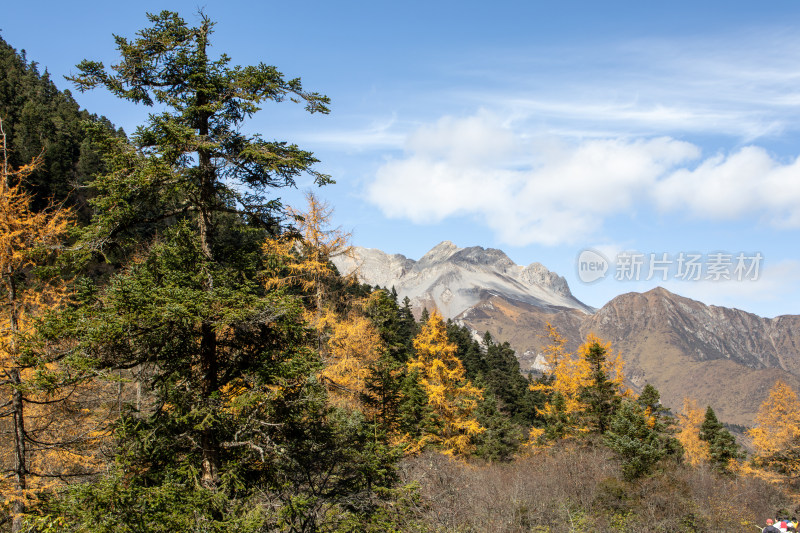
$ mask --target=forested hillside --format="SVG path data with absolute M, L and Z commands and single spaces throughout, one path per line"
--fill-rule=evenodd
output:
M 800 407 L 795 392 L 781 383 L 761 409 L 749 458 L 710 408 L 687 403 L 682 413 L 669 413 L 651 385 L 638 395 L 626 389 L 621 355 L 606 341 L 590 334 L 569 352 L 566 339 L 553 326 L 545 330 L 547 372 L 535 380 L 522 374 L 511 345 L 488 334 L 478 339 L 431 308 L 418 321 L 391 288 L 366 286 L 339 274 L 330 259 L 349 252 L 348 235 L 330 227 L 331 208 L 309 191 L 306 206 L 283 206 L 279 192 L 309 175 L 318 186 L 332 186 L 332 178 L 317 170 L 316 156 L 292 143 L 243 133 L 249 118 L 279 103 L 299 103 L 311 114 L 329 114 L 329 99 L 269 65 L 234 66 L 225 55 L 212 55 L 213 22 L 201 15 L 194 26 L 172 12 L 161 12 L 132 39 L 116 38 L 119 60 L 112 66 L 84 59 L 71 81 L 78 90 L 106 90 L 120 98 L 163 109 L 129 137 L 83 110 L 4 42 L 0 113 L 4 133 L 0 212 L 0 392 L 1 529 L 14 532 L 356 531 L 630 531 L 647 522 L 649 531 L 750 531 L 767 516 L 796 512 L 800 463 Z
M 84 221 L 88 221 L 85 187 L 91 176 L 102 169 L 101 156 L 86 135 L 84 121 L 96 122 L 117 135 L 125 136 L 121 130 L 115 132 L 114 127 L 106 117 L 99 117 L 81 109 L 68 91 L 59 91 L 45 68 L 43 73 L 36 61 L 29 61 L 24 52 L 19 53 L 0 37 L 0 114 L 5 132 L 7 164 L 12 168 L 18 168 L 39 156 L 43 161 L 26 177 L 25 188 L 34 195 L 34 209 L 42 209 L 49 200 L 66 203 L 77 208 Z

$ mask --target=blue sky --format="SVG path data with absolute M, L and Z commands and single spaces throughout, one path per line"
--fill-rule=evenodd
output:
M 112 33 L 129 37 L 146 25 L 145 11 L 175 10 L 192 22 L 199 5 L 216 23 L 214 50 L 230 55 L 234 64 L 265 62 L 332 98 L 332 114 L 309 116 L 292 104 L 267 105 L 246 127 L 267 137 L 296 142 L 322 159 L 318 169 L 333 175 L 338 184 L 317 191 L 336 208 L 336 224 L 353 231 L 354 243 L 417 259 L 441 241 L 503 249 L 519 265 L 537 261 L 566 277 L 576 297 L 598 308 L 617 294 L 660 286 L 707 303 L 736 307 L 768 317 L 800 312 L 800 2 L 776 1 L 757 6 L 750 2 L 654 3 L 630 2 L 281 2 L 143 2 L 132 3 L 82 1 L 10 3 L 2 9 L 2 38 L 48 69 L 59 88 L 70 88 L 64 78 L 82 58 L 115 61 Z M 107 117 L 130 132 L 145 119 L 148 111 L 97 92 L 74 95 L 83 107 Z M 589 248 L 608 260 L 607 276 L 588 285 L 580 280 L 577 257 Z M 699 256 L 704 269 L 698 279 L 679 279 L 679 257 Z M 736 280 L 736 257 L 750 259 L 758 256 L 758 274 Z M 669 264 L 666 282 L 658 269 L 648 277 L 651 254 Z M 644 259 L 638 277 L 623 268 L 630 256 Z M 713 280 L 712 262 L 725 267 L 732 280 Z M 299 204 L 304 183 L 297 192 L 281 192 L 287 203 Z

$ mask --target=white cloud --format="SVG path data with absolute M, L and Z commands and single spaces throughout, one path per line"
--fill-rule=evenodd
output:
M 506 160 L 514 151 L 515 138 L 512 132 L 498 123 L 496 118 L 484 111 L 480 111 L 474 116 L 458 119 L 446 116 L 431 125 L 424 125 L 409 137 L 406 146 L 407 151 L 414 153 L 416 156 L 433 160 L 446 160 L 462 166 L 468 166 L 486 161 Z
M 447 117 L 414 133 L 408 140 L 406 157 L 388 162 L 381 167 L 368 190 L 369 199 L 391 217 L 406 218 L 417 223 L 437 222 L 451 216 L 468 215 L 481 217 L 505 242 L 516 245 L 535 243 L 554 244 L 575 239 L 598 230 L 604 218 L 629 208 L 663 173 L 677 164 L 698 157 L 697 148 L 688 143 L 665 138 L 632 141 L 618 140 L 591 140 L 575 145 L 552 139 L 527 140 L 504 125 L 498 118 L 485 112 L 463 119 Z
M 408 219 L 416 223 L 431 223 L 455 216 L 474 216 L 486 223 L 503 242 L 513 245 L 570 243 L 598 234 L 606 218 L 621 214 L 632 214 L 638 209 L 656 208 L 666 213 L 687 213 L 706 220 L 737 219 L 750 215 L 778 226 L 800 226 L 800 159 L 782 164 L 761 147 L 747 146 L 729 155 L 715 155 L 703 160 L 697 145 L 667 137 L 636 139 L 619 138 L 572 141 L 556 137 L 531 137 L 512 128 L 513 122 L 484 111 L 466 118 L 444 117 L 408 136 L 404 157 L 388 161 L 379 168 L 366 194 L 388 217 Z
M 800 159 L 784 164 L 773 159 L 762 147 L 747 146 L 728 156 L 718 155 L 707 159 L 694 169 L 679 169 L 657 183 L 653 190 L 654 200 L 662 211 L 687 211 L 698 218 L 713 219 L 735 219 L 754 214 L 777 226 L 800 227 Z

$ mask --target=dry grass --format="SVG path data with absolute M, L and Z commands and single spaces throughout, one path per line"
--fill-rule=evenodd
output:
M 732 533 L 757 531 L 754 526 L 787 505 L 787 500 L 778 490 L 763 481 L 741 477 L 721 477 L 706 468 L 695 468 L 673 464 L 657 475 L 634 483 L 623 482 L 620 478 L 619 467 L 610 451 L 600 446 L 561 445 L 547 452 L 520 458 L 510 464 L 481 464 L 458 461 L 439 454 L 430 453 L 404 461 L 400 468 L 405 481 L 419 483 L 421 500 L 415 511 L 424 530 L 440 532 L 599 532 L 630 531 L 666 532 L 717 531 Z

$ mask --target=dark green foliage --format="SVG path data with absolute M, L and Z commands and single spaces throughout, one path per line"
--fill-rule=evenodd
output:
M 447 327 L 448 337 L 457 347 L 457 355 L 463 363 L 467 378 L 484 390 L 484 398 L 480 403 L 476 416 L 479 423 L 486 428 L 485 432 L 474 438 L 476 446 L 476 455 L 492 461 L 508 461 L 518 449 L 537 417 L 536 408 L 542 405 L 543 399 L 541 395 L 530 390 L 530 382 L 521 374 L 518 360 L 514 351 L 507 342 L 495 343 L 490 334 L 485 333 L 481 343 L 477 342 L 468 328 L 448 321 Z
M 542 403 L 537 403 L 537 395 L 530 390 L 530 383 L 521 373 L 519 362 L 514 351 L 507 342 L 496 344 L 487 332 L 484 337 L 483 343 L 485 348 L 485 364 L 488 369 L 483 378 L 489 390 L 498 398 L 501 411 L 507 413 L 515 423 L 522 425 L 530 425 L 536 420 L 536 407 L 541 407 Z
M 486 359 L 479 343 L 475 341 L 470 330 L 466 327 L 455 324 L 452 320 L 448 320 L 447 325 L 448 340 L 457 346 L 457 355 L 463 364 L 466 376 L 470 380 L 474 382 L 483 377 L 489 370 Z
M 413 437 L 418 437 L 425 433 L 435 433 L 433 411 L 428 402 L 428 396 L 423 388 L 417 371 L 405 372 L 402 382 L 398 424 L 400 435 L 407 434 Z
M 394 464 L 399 457 L 399 450 L 390 448 L 372 424 L 366 423 L 360 414 L 335 410 L 327 412 L 325 416 L 305 420 L 296 424 L 280 454 L 271 461 L 270 468 L 276 473 L 277 483 L 265 487 L 281 505 L 276 525 L 287 531 L 315 531 L 334 528 L 337 522 L 348 516 L 369 517 L 378 509 L 388 495 L 387 491 L 397 480 Z
M 648 417 L 643 407 L 636 401 L 624 400 L 610 420 L 609 426 L 603 437 L 604 443 L 621 457 L 623 475 L 625 479 L 632 480 L 650 474 L 657 463 L 665 457 L 680 449 L 680 445 L 671 437 L 660 432 L 655 426 L 648 423 Z
M 620 397 L 616 387 L 609 377 L 604 369 L 604 364 L 607 356 L 605 348 L 595 341 L 588 347 L 588 351 L 585 357 L 591 368 L 591 383 L 582 390 L 581 398 L 587 405 L 586 414 L 590 428 L 603 435 L 609 427 L 610 421 L 619 405 Z
M 536 407 L 541 405 L 539 396 L 528 389 L 530 383 L 521 373 L 519 364 L 514 351 L 507 342 L 495 343 L 490 334 L 485 333 L 481 343 L 476 342 L 468 328 L 448 321 L 447 329 L 449 340 L 458 346 L 457 355 L 463 363 L 467 378 L 478 384 L 498 402 L 498 410 L 519 426 L 530 426 L 536 418 Z
M 402 338 L 411 339 L 409 346 L 413 348 L 413 339 L 419 332 L 419 327 L 414 318 L 411 308 L 410 300 L 407 296 L 402 300 L 402 305 L 399 310 L 399 314 L 400 330 L 399 334 Z
M 394 466 L 398 451 L 389 449 L 357 414 L 325 409 L 321 404 L 313 418 L 301 424 L 294 420 L 272 430 L 272 443 L 277 447 L 263 455 L 246 449 L 224 477 L 226 490 L 209 490 L 199 483 L 199 473 L 190 461 L 172 458 L 163 463 L 141 464 L 143 449 L 118 454 L 118 466 L 95 483 L 74 486 L 47 504 L 52 515 L 58 514 L 67 526 L 54 531 L 141 532 L 209 531 L 227 532 L 270 531 L 333 531 L 343 522 L 359 528 L 383 513 L 384 502 L 397 496 L 389 487 L 396 482 Z M 132 419 L 125 419 L 117 436 L 127 446 L 134 444 L 153 452 L 153 430 Z M 261 473 L 253 476 L 253 466 Z
M 417 325 L 410 311 L 407 299 L 402 308 L 398 306 L 396 292 L 383 289 L 375 289 L 369 297 L 363 311 L 377 330 L 386 349 L 377 362 L 370 367 L 370 374 L 365 380 L 366 393 L 362 395 L 363 404 L 374 412 L 374 419 L 381 431 L 420 434 L 422 428 L 414 427 L 418 423 L 425 423 L 431 413 L 427 405 L 427 397 L 420 386 L 417 375 L 409 376 L 406 363 L 413 354 L 413 340 L 417 333 Z
M 717 470 L 724 473 L 729 472 L 729 467 L 731 460 L 740 460 L 744 455 L 732 434 L 729 432 L 717 418 L 715 413 L 712 408 L 708 405 L 706 412 L 703 424 L 702 424 L 699 437 L 708 444 L 709 450 L 709 460 L 713 467 Z
M 229 67 L 227 57 L 212 59 L 207 54 L 213 24 L 201 13 L 199 27 L 190 27 L 174 12 L 148 16 L 152 25 L 131 41 L 116 37 L 121 59 L 108 73 L 100 63 L 84 61 L 73 79 L 81 90 L 104 86 L 117 96 L 146 105 L 158 104 L 165 109 L 136 131 L 132 145 L 96 126 L 91 129 L 97 146 L 102 148 L 107 171 L 93 180 L 95 216 L 82 235 L 81 249 L 113 255 L 121 267 L 105 286 L 64 315 L 59 331 L 70 336 L 74 354 L 103 373 L 111 369 L 137 369 L 147 396 L 140 408 L 129 407 L 114 435 L 115 469 L 92 486 L 84 486 L 51 503 L 79 530 L 107 515 L 108 528 L 121 531 L 258 530 L 316 531 L 346 517 L 369 517 L 393 483 L 395 454 L 378 431 L 360 415 L 330 409 L 316 373 L 322 366 L 312 333 L 302 320 L 302 300 L 294 295 L 265 289 L 262 273 L 269 260 L 262 246 L 268 235 L 284 231 L 275 187 L 293 186 L 298 175 L 308 173 L 321 185 L 331 180 L 311 167 L 317 159 L 294 145 L 243 135 L 238 128 L 266 101 L 290 97 L 305 101 L 309 112 L 326 112 L 327 97 L 303 91 L 299 80 L 286 80 L 273 66 Z M 115 512 L 128 506 L 134 513 Z
M 669 409 L 661 404 L 659 391 L 650 384 L 646 384 L 636 402 L 644 411 L 649 418 L 649 422 L 654 430 L 659 433 L 670 456 L 679 457 L 683 456 L 683 448 L 678 440 L 674 436 L 677 431 L 676 420 Z
M 421 313 L 420 317 L 419 324 L 425 324 L 429 320 L 430 314 L 430 313 L 427 308 L 424 308 Z
M 660 394 L 654 386 L 648 383 L 644 387 L 636 400 L 636 401 L 642 408 L 649 409 L 651 415 L 659 420 L 663 420 L 664 418 L 669 416 L 670 410 L 662 405 L 660 402 Z
M 371 295 L 363 311 L 378 331 L 390 357 L 394 360 L 400 362 L 407 362 L 413 353 L 413 339 L 417 333 L 416 323 L 410 313 L 410 307 L 399 308 L 396 298 L 396 293 L 391 293 L 383 289 L 377 289 Z
M 327 113 L 327 97 L 304 91 L 299 79 L 286 80 L 276 68 L 266 65 L 229 67 L 229 57 L 210 58 L 208 54 L 213 23 L 201 13 L 199 27 L 190 27 L 175 13 L 165 11 L 157 15 L 147 15 L 153 26 L 139 32 L 137 40 L 116 39 L 121 58 L 108 73 L 102 63 L 87 60 L 78 65 L 79 74 L 70 78 L 81 91 L 103 86 L 118 97 L 150 106 L 157 104 L 165 107 L 165 111 L 152 115 L 148 124 L 139 127 L 133 136 L 135 150 L 95 132 L 97 141 L 103 145 L 111 172 L 94 183 L 101 191 L 95 204 L 96 210 L 94 242 L 99 247 L 124 237 L 140 237 L 142 231 L 179 217 L 190 217 L 196 221 L 204 252 L 208 256 L 216 238 L 217 217 L 225 213 L 237 213 L 248 223 L 276 232 L 280 221 L 280 200 L 271 193 L 275 188 L 294 186 L 297 176 L 309 173 L 319 185 L 331 182 L 330 177 L 312 169 L 317 160 L 312 154 L 286 142 L 268 141 L 241 133 L 240 127 L 266 101 L 303 100 L 309 112 Z
M 361 401 L 375 413 L 374 420 L 384 432 L 391 432 L 397 430 L 400 424 L 401 410 L 404 401 L 403 390 L 403 384 L 406 373 L 406 365 L 395 360 L 384 353 L 376 363 L 370 367 L 370 373 L 365 380 L 365 387 L 366 391 L 362 396 Z
M 506 462 L 511 461 L 519 450 L 526 436 L 525 432 L 521 426 L 512 422 L 509 417 L 498 410 L 498 400 L 490 393 L 484 393 L 484 398 L 480 403 L 475 414 L 478 421 L 486 430 L 474 438 L 475 444 L 475 455 L 489 461 L 497 461 Z
M 544 424 L 544 441 L 554 441 L 565 437 L 569 432 L 574 422 L 571 416 L 566 411 L 566 400 L 562 394 L 558 391 L 553 393 L 550 399 L 555 415 L 548 418 Z
M 8 145 L 9 166 L 14 169 L 28 163 L 35 157 L 42 155 L 44 159 L 41 169 L 35 172 L 25 181 L 35 196 L 34 209 L 44 208 L 50 199 L 77 207 L 84 223 L 89 215 L 86 205 L 87 190 L 82 189 L 94 174 L 103 169 L 99 154 L 88 138 L 82 123 L 88 121 L 96 123 L 110 135 L 123 136 L 122 132 L 116 132 L 108 120 L 81 110 L 68 91 L 60 92 L 51 80 L 47 71 L 40 73 L 36 62 L 28 62 L 24 54 L 19 54 L 0 37 L 0 114 Z

